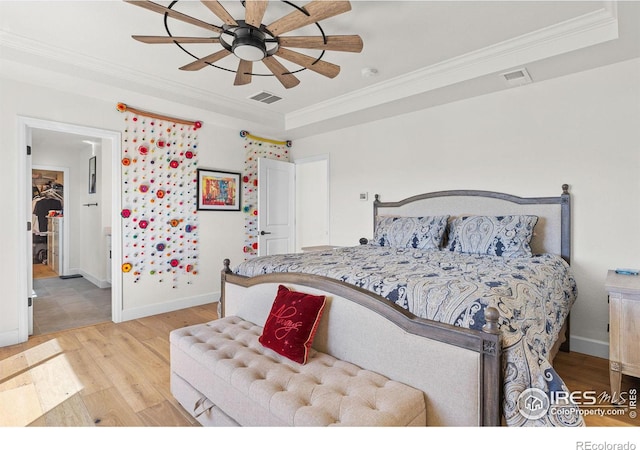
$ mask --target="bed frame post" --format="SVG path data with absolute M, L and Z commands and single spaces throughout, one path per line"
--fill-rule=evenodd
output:
M 481 330 L 487 334 L 486 338 L 482 338 L 482 361 L 483 381 L 482 385 L 483 407 L 481 422 L 482 426 L 501 426 L 503 392 L 502 391 L 502 374 L 501 351 L 499 320 L 499 311 L 494 307 L 487 307 L 485 311 L 485 323 Z M 497 384 L 494 380 L 498 380 Z
M 571 260 L 571 204 L 568 184 L 562 184 L 561 205 L 561 256 L 569 265 Z M 559 350 L 565 352 L 570 352 L 570 314 L 566 317 L 565 341 L 560 345 Z
M 372 240 L 375 235 L 376 227 L 376 219 L 378 215 L 378 208 L 381 202 L 380 201 L 380 196 L 379 194 L 375 194 L 375 196 L 373 204 L 373 229 Z
M 571 214 L 570 195 L 568 191 L 570 185 L 566 184 L 562 184 L 561 205 L 561 257 L 570 265 L 571 253 Z
M 232 274 L 232 270 L 230 268 L 230 263 L 231 265 L 230 259 L 223 259 L 223 268 L 221 272 L 221 295 L 218 308 L 218 314 L 219 318 L 225 317 L 225 290 L 226 278 L 227 274 Z

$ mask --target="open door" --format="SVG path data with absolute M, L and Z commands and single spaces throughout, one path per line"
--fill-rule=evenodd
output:
M 259 158 L 258 164 L 258 256 L 289 253 L 295 252 L 295 165 L 292 163 L 264 158 Z

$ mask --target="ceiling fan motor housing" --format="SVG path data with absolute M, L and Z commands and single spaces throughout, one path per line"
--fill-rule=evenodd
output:
M 235 37 L 232 44 L 232 51 L 238 58 L 249 61 L 258 61 L 263 59 L 267 54 L 264 33 L 257 29 L 252 27 L 247 26 L 245 27 L 241 27 L 235 30 Z

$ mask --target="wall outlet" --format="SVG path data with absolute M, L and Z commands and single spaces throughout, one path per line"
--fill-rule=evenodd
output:
M 360 193 L 359 197 L 361 201 L 365 201 L 368 200 L 368 193 L 364 192 L 366 193 Z

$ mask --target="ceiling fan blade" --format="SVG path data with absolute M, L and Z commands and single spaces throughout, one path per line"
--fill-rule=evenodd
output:
M 228 11 L 217 1 L 213 0 L 201 0 L 202 3 L 212 12 L 226 24 L 232 26 L 236 26 L 238 25 L 234 18 L 230 15 Z
M 276 77 L 281 82 L 284 87 L 288 89 L 296 86 L 301 82 L 292 74 L 279 62 L 272 56 L 266 56 L 262 61 Z
M 247 0 L 243 3 L 245 3 L 246 12 L 245 13 L 245 22 L 248 24 L 258 28 L 260 27 L 261 23 L 268 5 L 268 0 Z
M 324 50 L 328 50 L 359 53 L 363 48 L 363 42 L 359 35 L 337 35 L 335 36 L 326 36 L 326 44 L 322 36 L 298 36 L 292 37 L 283 36 L 278 39 L 280 47 L 302 48 Z
M 275 37 L 285 33 L 302 27 L 343 13 L 351 10 L 351 5 L 349 1 L 337 1 L 315 0 L 302 8 L 309 14 L 308 16 L 301 11 L 297 10 L 277 20 L 266 27 Z
M 181 70 L 190 71 L 194 71 L 199 70 L 207 66 L 208 64 L 213 63 L 233 53 L 223 48 L 222 50 L 195 61 L 179 68 Z
M 251 61 L 241 59 L 239 63 L 235 78 L 234 85 L 245 85 L 251 83 L 253 62 Z
M 147 0 L 124 0 L 125 3 L 129 3 L 161 14 L 167 14 L 168 16 L 178 20 L 198 26 L 217 33 L 221 33 L 223 32 L 222 28 L 216 26 L 171 9 Z
M 313 71 L 330 78 L 336 77 L 340 71 L 340 67 L 336 65 L 322 60 L 316 62 L 317 58 L 312 57 L 296 52 L 280 47 L 275 55 Z
M 136 40 L 144 43 L 153 44 L 164 44 L 181 43 L 219 43 L 219 38 L 213 37 L 188 37 L 166 36 L 151 36 L 133 35 L 132 38 Z

